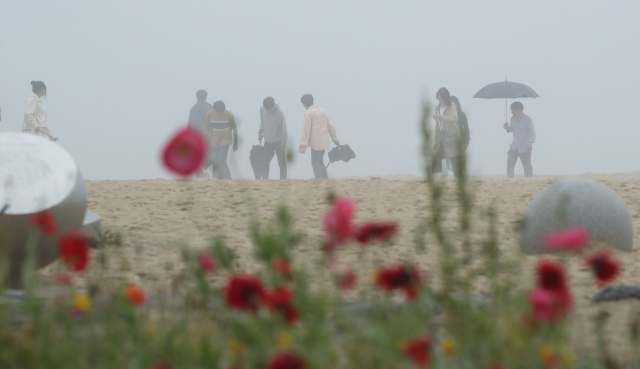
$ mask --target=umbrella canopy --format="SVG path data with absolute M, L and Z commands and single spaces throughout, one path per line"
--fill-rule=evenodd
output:
M 507 103 L 506 99 L 527 98 L 536 98 L 540 96 L 530 87 L 524 84 L 508 81 L 494 83 L 484 87 L 475 94 L 472 98 L 479 98 L 490 99 L 505 98 L 505 122 L 507 117 Z
M 508 81 L 494 83 L 484 87 L 475 94 L 472 98 L 482 98 L 486 99 L 503 98 L 509 98 L 513 99 L 518 98 L 536 98 L 540 96 L 530 87 L 524 84 Z

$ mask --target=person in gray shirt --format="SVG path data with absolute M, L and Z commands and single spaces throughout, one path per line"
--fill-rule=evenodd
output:
M 507 176 L 512 179 L 514 175 L 514 167 L 519 157 L 521 161 L 525 172 L 525 177 L 532 177 L 533 173 L 533 169 L 531 163 L 532 146 L 536 139 L 536 134 L 534 125 L 531 117 L 523 113 L 524 107 L 522 103 L 517 101 L 511 104 L 511 111 L 513 115 L 509 124 L 504 123 L 503 127 L 507 133 L 513 132 L 513 139 L 508 152 L 507 171 Z
M 269 166 L 274 154 L 277 156 L 278 163 L 280 170 L 280 179 L 283 180 L 287 178 L 287 171 L 285 155 L 285 151 L 287 139 L 287 130 L 285 117 L 283 113 L 272 97 L 268 97 L 263 100 L 263 107 L 260 108 L 260 127 L 258 133 L 260 143 L 264 137 L 265 143 L 264 159 L 265 161 L 262 179 L 269 179 Z
M 196 94 L 197 100 L 196 104 L 191 108 L 188 120 L 188 127 L 198 130 L 202 134 L 204 135 L 204 127 L 205 118 L 208 112 L 213 109 L 212 105 L 207 102 L 207 98 L 208 94 L 205 90 L 199 90 Z M 209 177 L 208 168 L 200 168 L 195 176 L 202 178 L 203 177 Z

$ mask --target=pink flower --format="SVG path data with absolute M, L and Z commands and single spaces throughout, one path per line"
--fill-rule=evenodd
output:
M 216 269 L 216 261 L 214 257 L 207 253 L 204 252 L 199 255 L 199 261 L 200 265 L 205 273 L 210 274 L 214 273 Z
M 179 131 L 168 143 L 164 149 L 162 155 L 163 161 L 166 167 L 177 174 L 183 176 L 188 176 L 194 173 L 203 163 L 207 155 L 207 146 L 205 140 L 200 132 L 192 128 L 187 127 Z
M 345 197 L 339 197 L 334 200 L 332 208 L 326 213 L 323 219 L 323 224 L 326 235 L 328 245 L 325 246 L 326 251 L 330 253 L 338 247 L 343 245 L 347 240 L 353 236 L 354 229 L 353 220 L 356 210 L 355 202 L 349 198 Z
M 572 251 L 580 251 L 588 244 L 590 237 L 588 230 L 581 228 L 571 228 L 565 230 L 549 234 L 545 236 L 544 241 L 547 248 Z
M 342 291 L 346 292 L 353 289 L 355 287 L 357 280 L 357 276 L 353 269 L 349 268 L 343 271 L 337 271 L 334 275 L 334 277 L 338 286 Z
M 546 322 L 551 321 L 555 321 L 564 317 L 570 310 L 573 302 L 572 297 L 568 289 L 556 290 L 552 290 L 541 288 L 537 288 L 536 290 L 532 291 L 529 297 L 533 308 L 534 315 L 537 321 L 541 321 Z

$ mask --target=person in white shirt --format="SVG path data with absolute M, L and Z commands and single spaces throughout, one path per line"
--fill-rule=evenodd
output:
M 25 113 L 22 128 L 22 132 L 30 133 L 42 137 L 46 137 L 53 141 L 58 141 L 58 138 L 53 137 L 52 133 L 46 124 L 47 120 L 47 115 L 45 107 L 41 99 L 42 96 L 46 96 L 46 85 L 41 81 L 31 81 L 32 89 L 33 93 L 29 97 L 26 102 Z

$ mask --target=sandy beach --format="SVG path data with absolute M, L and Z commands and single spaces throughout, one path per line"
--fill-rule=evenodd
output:
M 101 215 L 103 231 L 121 232 L 123 245 L 104 251 L 118 261 L 107 264 L 108 278 L 116 282 L 135 282 L 150 290 L 168 290 L 179 280 L 184 268 L 180 258 L 181 246 L 206 247 L 214 235 L 223 235 L 237 256 L 236 263 L 240 270 L 257 271 L 260 267 L 253 259 L 248 227 L 253 215 L 264 223 L 273 216 L 278 205 L 289 205 L 295 219 L 295 228 L 306 236 L 294 252 L 294 267 L 307 270 L 313 281 L 328 281 L 323 271 L 320 247 L 322 242 L 321 217 L 328 205 L 326 199 L 328 190 L 357 200 L 357 220 L 388 220 L 400 223 L 400 232 L 391 245 L 375 247 L 364 253 L 354 246 L 340 254 L 340 262 L 355 268 L 365 289 L 376 263 L 407 259 L 417 262 L 431 282 L 437 284 L 437 248 L 427 234 L 427 252 L 416 253 L 414 239 L 416 229 L 430 211 L 427 185 L 418 177 L 397 175 L 384 177 L 351 178 L 323 181 L 308 180 L 268 181 L 241 180 L 221 181 L 203 179 L 187 181 L 171 180 L 87 181 L 88 208 Z M 487 221 L 484 213 L 491 205 L 496 209 L 499 246 L 505 257 L 523 261 L 525 278 L 518 282 L 526 287 L 532 285 L 532 270 L 537 257 L 521 256 L 516 228 L 528 204 L 538 192 L 548 185 L 566 177 L 554 176 L 537 176 L 532 179 L 517 177 L 511 180 L 502 176 L 472 177 L 469 187 L 473 195 L 472 238 L 476 251 L 486 237 Z M 570 261 L 569 271 L 576 301 L 576 310 L 572 319 L 576 341 L 591 328 L 591 318 L 604 309 L 611 314 L 608 326 L 613 342 L 626 342 L 628 322 L 640 315 L 640 303 L 629 301 L 596 305 L 589 301 L 598 289 L 579 258 Z M 633 218 L 635 235 L 633 253 L 614 252 L 623 261 L 624 269 L 619 282 L 640 285 L 640 179 L 640 172 L 607 175 L 587 174 L 576 177 L 595 180 L 613 189 L 625 202 Z M 458 204 L 455 199 L 455 179 L 447 178 L 442 181 L 447 189 L 444 200 L 446 211 L 444 224 L 455 240 L 458 227 Z M 58 265 L 54 264 L 42 271 L 43 281 L 50 283 Z M 626 346 L 612 344 L 612 350 L 625 357 Z M 224 278 L 224 274 L 211 277 L 218 285 Z M 487 289 L 480 283 L 477 288 L 480 293 Z M 98 254 L 103 251 L 93 252 L 94 264 Z

